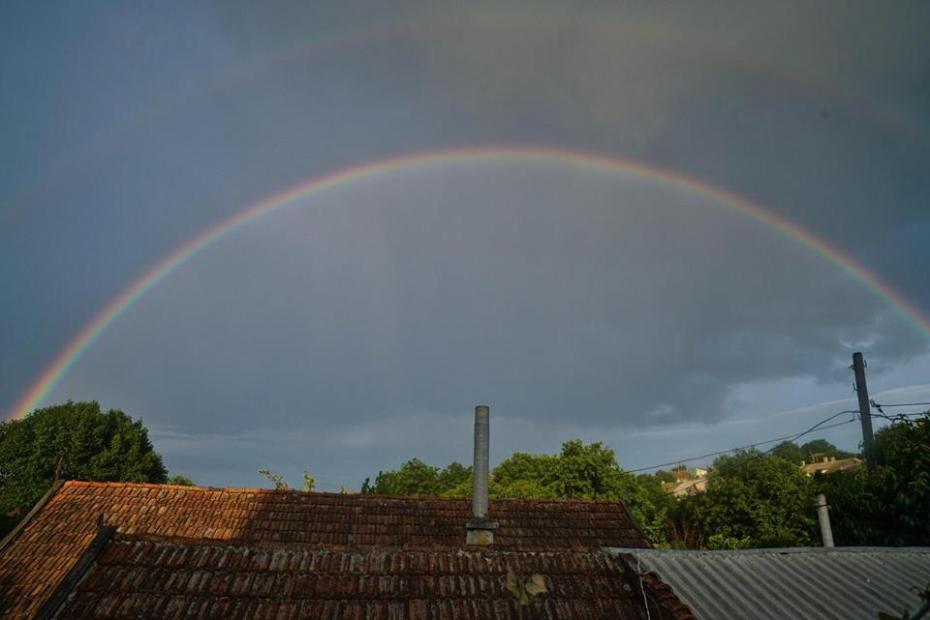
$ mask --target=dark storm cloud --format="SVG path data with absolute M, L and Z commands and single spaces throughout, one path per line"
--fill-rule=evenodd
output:
M 868 266 L 926 312 L 930 181 L 927 8 L 923 3 L 833 5 L 806 3 L 678 5 L 588 3 L 419 7 L 301 3 L 268 12 L 246 2 L 176 12 L 118 10 L 49 17 L 7 8 L 0 69 L 13 88 L 0 89 L 0 125 L 7 148 L 0 171 L 0 277 L 11 302 L 0 305 L 0 405 L 9 406 L 81 324 L 156 260 L 222 218 L 287 186 L 351 164 L 401 152 L 469 144 L 547 144 L 619 154 L 689 174 L 746 195 L 825 239 Z M 652 449 L 680 454 L 690 442 L 735 444 L 784 424 L 793 426 L 832 407 L 769 420 L 758 416 L 848 396 L 848 353 L 862 347 L 881 390 L 927 383 L 928 341 L 884 301 L 808 248 L 693 194 L 628 178 L 558 167 L 436 168 L 357 185 L 321 198 L 321 204 L 257 222 L 198 256 L 118 319 L 49 399 L 94 398 L 145 418 L 171 465 L 213 483 L 253 484 L 257 466 L 281 467 L 294 475 L 310 464 L 331 488 L 418 454 L 436 461 L 467 460 L 468 409 L 480 400 L 494 405 L 498 458 L 514 449 L 553 450 L 569 436 L 608 440 L 645 465 Z
M 490 400 L 516 418 L 554 421 L 570 410 L 574 425 L 637 425 L 721 419 L 729 390 L 740 384 L 803 376 L 833 381 L 833 358 L 848 356 L 851 345 L 873 343 L 895 361 L 926 351 L 913 325 L 899 329 L 887 304 L 810 248 L 714 200 L 622 174 L 610 175 L 552 165 L 461 164 L 410 172 L 363 183 L 318 199 L 320 203 L 259 221 L 193 261 L 128 314 L 65 384 L 131 394 L 147 391 L 152 382 L 171 387 L 153 392 L 148 401 L 161 420 L 192 429 L 284 427 L 299 418 L 323 425 L 421 411 L 456 412 L 476 400 Z
M 926 95 L 930 43 L 920 25 L 930 19 L 926 4 L 902 4 L 894 11 L 862 3 L 842 7 L 814 3 L 719 3 L 669 7 L 564 6 L 527 14 L 488 10 L 433 24 L 445 34 L 422 33 L 423 52 L 439 84 L 435 95 L 467 102 L 463 107 L 493 123 L 531 119 L 597 148 L 639 157 L 689 173 L 746 194 L 859 257 L 925 307 L 930 305 L 930 293 L 916 282 L 930 267 L 926 251 L 897 251 L 908 231 L 930 230 L 928 158 L 930 153 L 930 100 Z

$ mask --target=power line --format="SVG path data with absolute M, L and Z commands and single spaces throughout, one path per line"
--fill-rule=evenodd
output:
M 851 410 L 846 410 L 837 413 L 821 421 L 802 432 L 797 434 L 790 439 L 790 441 L 794 441 L 818 429 L 825 430 L 826 427 L 822 428 L 824 424 L 844 414 L 855 414 L 859 412 Z M 840 424 L 850 423 L 855 421 L 855 417 L 848 421 Z M 838 426 L 839 424 L 835 425 L 831 425 L 830 428 L 834 426 Z M 770 452 L 773 448 L 766 452 Z
M 915 402 L 913 403 L 905 403 L 883 404 L 878 405 L 876 402 L 875 404 L 881 407 L 898 407 L 921 406 L 930 406 L 930 402 Z
M 723 455 L 738 451 L 750 449 L 776 442 L 787 441 L 795 441 L 817 430 L 825 430 L 849 424 L 855 422 L 856 418 L 824 426 L 829 422 L 844 414 L 860 414 L 859 410 L 844 410 L 822 420 L 816 424 L 801 432 L 756 442 L 742 446 L 708 453 L 650 466 L 631 469 L 625 471 L 634 473 L 671 466 Z M 914 412 L 888 415 L 881 413 L 869 413 L 870 418 L 879 418 L 894 422 L 909 417 L 918 417 L 930 414 L 930 411 Z M 930 405 L 929 403 L 905 403 L 890 405 L 881 405 L 882 407 L 899 406 L 911 406 Z M 770 453 L 777 446 L 773 446 L 764 453 Z
M 837 413 L 821 421 L 804 431 L 772 439 L 765 440 L 742 446 L 695 456 L 655 465 L 627 470 L 628 472 L 635 473 L 660 468 L 722 455 L 737 451 L 750 449 L 761 445 L 788 440 L 793 441 L 810 433 L 816 430 L 824 430 L 844 425 L 855 422 L 855 418 L 838 423 L 826 426 L 823 425 L 833 420 L 841 415 L 858 413 L 858 411 L 846 410 Z
M 871 413 L 870 416 L 874 418 L 879 418 L 888 420 L 893 422 L 896 421 L 911 417 L 921 417 L 930 414 L 930 410 L 925 411 L 906 413 L 896 413 L 891 415 L 882 413 Z

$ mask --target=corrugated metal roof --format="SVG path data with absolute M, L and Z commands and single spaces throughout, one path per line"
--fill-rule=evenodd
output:
M 641 573 L 655 573 L 700 620 L 748 619 L 777 620 L 788 618 L 852 620 L 875 620 L 879 611 L 900 615 L 905 607 L 914 612 L 923 602 L 911 588 L 924 588 L 930 581 L 930 547 L 894 548 L 805 548 L 727 551 L 691 551 L 644 549 L 612 549 Z

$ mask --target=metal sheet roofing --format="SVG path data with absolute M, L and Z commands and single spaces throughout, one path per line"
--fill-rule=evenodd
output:
M 640 574 L 653 573 L 668 586 L 699 620 L 738 619 L 780 620 L 786 618 L 854 620 L 876 620 L 880 611 L 899 615 L 906 608 L 914 612 L 923 602 L 911 588 L 925 588 L 930 580 L 930 547 L 910 548 L 808 548 L 728 551 L 689 551 L 646 549 L 612 549 Z

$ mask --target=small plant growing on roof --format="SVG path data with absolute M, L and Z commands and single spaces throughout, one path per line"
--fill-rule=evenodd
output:
M 274 485 L 275 490 L 290 490 L 291 488 L 282 475 L 271 471 L 266 468 L 259 468 L 258 473 L 271 481 Z M 315 489 L 316 479 L 308 471 L 304 470 L 303 475 L 304 486 L 303 490 L 306 492 L 311 492 Z
M 275 490 L 289 490 L 290 487 L 284 479 L 283 475 L 272 472 L 266 468 L 258 468 L 258 473 L 271 481 L 274 485 Z
M 536 574 L 527 576 L 521 575 L 516 575 L 510 568 L 508 570 L 505 582 L 505 587 L 515 596 L 517 604 L 518 617 L 523 620 L 523 609 L 532 603 L 538 595 L 547 592 L 544 575 Z

